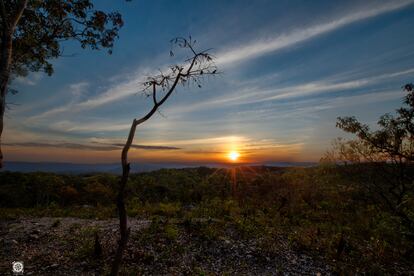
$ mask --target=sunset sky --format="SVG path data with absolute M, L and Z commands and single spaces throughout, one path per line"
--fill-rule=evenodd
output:
M 88 163 L 118 162 L 120 154 L 120 144 L 124 143 L 133 118 L 143 116 L 151 106 L 151 101 L 141 94 L 144 78 L 181 60 L 169 56 L 170 47 L 169 40 L 176 36 L 191 36 L 197 40 L 196 47 L 200 50 L 211 48 L 221 75 L 205 79 L 202 87 L 180 87 L 156 115 L 138 128 L 134 147 L 130 154 L 132 160 L 148 162 L 218 162 L 229 161 L 229 152 L 239 152 L 239 162 L 318 161 L 336 137 L 347 135 L 335 128 L 336 117 L 353 115 L 373 126 L 380 115 L 392 111 L 401 105 L 403 94 L 401 85 L 414 81 L 414 1 L 144 1 L 100 1 L 95 1 L 96 7 L 105 10 L 118 10 L 123 16 L 125 24 L 121 31 L 112 55 L 97 51 L 83 50 L 74 42 L 64 44 L 65 57 L 54 61 L 55 73 L 51 78 L 39 72 L 13 81 L 12 86 L 20 91 L 17 95 L 7 95 L 10 108 L 6 114 L 6 124 L 3 141 L 6 161 L 46 161 Z

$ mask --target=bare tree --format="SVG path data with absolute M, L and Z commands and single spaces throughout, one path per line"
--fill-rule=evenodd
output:
M 185 60 L 183 64 L 171 66 L 166 74 L 162 73 L 155 76 L 149 77 L 144 84 L 144 92 L 146 96 L 152 99 L 153 106 L 149 112 L 143 117 L 133 119 L 127 140 L 123 148 L 121 156 L 122 172 L 122 176 L 119 183 L 119 188 L 116 202 L 119 215 L 120 229 L 120 238 L 115 258 L 112 265 L 111 275 L 117 275 L 122 261 L 123 252 L 126 247 L 130 231 L 127 224 L 127 217 L 125 205 L 125 190 L 130 171 L 130 164 L 128 161 L 128 152 L 133 142 L 137 126 L 143 123 L 152 117 L 167 100 L 180 84 L 184 86 L 194 84 L 201 88 L 201 83 L 205 76 L 213 75 L 217 74 L 217 69 L 208 50 L 197 52 L 194 47 L 196 40 L 179 37 L 171 41 L 172 45 L 189 51 L 191 57 Z M 169 55 L 174 56 L 172 49 Z

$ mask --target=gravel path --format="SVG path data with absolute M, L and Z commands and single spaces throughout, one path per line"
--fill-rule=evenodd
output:
M 287 242 L 281 239 L 278 243 L 281 252 L 270 254 L 262 252 L 255 241 L 239 240 L 221 237 L 213 240 L 207 240 L 199 236 L 193 235 L 183 230 L 172 240 L 157 234 L 148 236 L 151 221 L 145 220 L 130 219 L 131 237 L 128 245 L 128 249 L 125 253 L 123 274 L 128 275 L 281 275 L 325 275 L 330 274 L 330 268 L 321 261 L 306 255 L 296 253 L 289 249 Z M 24 261 L 24 275 L 104 275 L 108 271 L 115 248 L 118 232 L 118 224 L 116 219 L 101 220 L 70 218 L 35 218 L 0 222 L 0 275 L 11 275 L 11 262 L 16 261 Z M 98 233 L 99 238 L 102 249 L 102 255 L 98 257 L 93 256 L 95 233 Z

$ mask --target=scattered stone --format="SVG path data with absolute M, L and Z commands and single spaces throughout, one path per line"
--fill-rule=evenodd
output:
M 34 234 L 30 235 L 31 240 L 32 239 L 36 239 L 35 240 L 39 239 L 39 235 L 35 234 Z
M 216 239 L 212 239 L 193 234 L 177 221 L 176 224 L 179 229 L 179 234 L 174 240 L 163 238 L 161 233 L 157 231 L 148 233 L 143 231 L 151 225 L 151 221 L 130 218 L 129 223 L 131 234 L 127 249 L 124 255 L 124 269 L 138 275 L 161 275 L 172 274 L 176 275 L 207 274 L 219 275 L 224 273 L 232 275 L 274 275 L 278 274 L 303 275 L 315 275 L 316 271 L 324 275 L 330 273 L 330 269 L 325 263 L 316 261 L 310 257 L 302 257 L 291 250 L 286 243 L 281 243 L 279 253 L 272 255 L 260 251 L 256 241 L 243 240 L 230 234 L 224 234 Z M 0 251 L 0 275 L 10 273 L 10 263 L 15 260 L 25 260 L 25 274 L 30 275 L 50 275 L 52 270 L 54 275 L 102 275 L 110 264 L 115 253 L 118 237 L 118 226 L 117 219 L 102 220 L 71 218 L 38 218 L 30 220 L 21 220 L 16 226 L 15 231 L 2 233 L 0 238 L 15 246 L 7 254 L 5 250 Z M 99 238 L 102 249 L 102 256 L 98 262 L 93 256 L 94 230 L 99 229 Z M 208 223 L 205 219 L 199 219 L 200 223 Z M 58 227 L 50 227 L 58 220 Z M 31 244 L 30 239 L 38 241 Z M 87 246 L 92 246 L 90 251 Z

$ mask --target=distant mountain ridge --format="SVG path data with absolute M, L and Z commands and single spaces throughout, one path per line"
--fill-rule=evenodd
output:
M 48 162 L 5 162 L 4 171 L 33 172 L 38 172 L 71 173 L 75 174 L 86 173 L 107 173 L 120 174 L 122 170 L 120 164 L 116 163 L 108 163 L 86 164 L 70 163 Z M 164 168 L 176 168 L 205 167 L 213 167 L 215 168 L 220 167 L 249 166 L 260 166 L 262 165 L 276 167 L 305 167 L 314 166 L 316 162 L 274 162 L 252 163 L 241 163 L 237 164 L 219 163 L 195 163 L 191 164 L 185 163 L 149 163 L 133 162 L 131 165 L 131 173 L 147 172 L 157 170 Z

